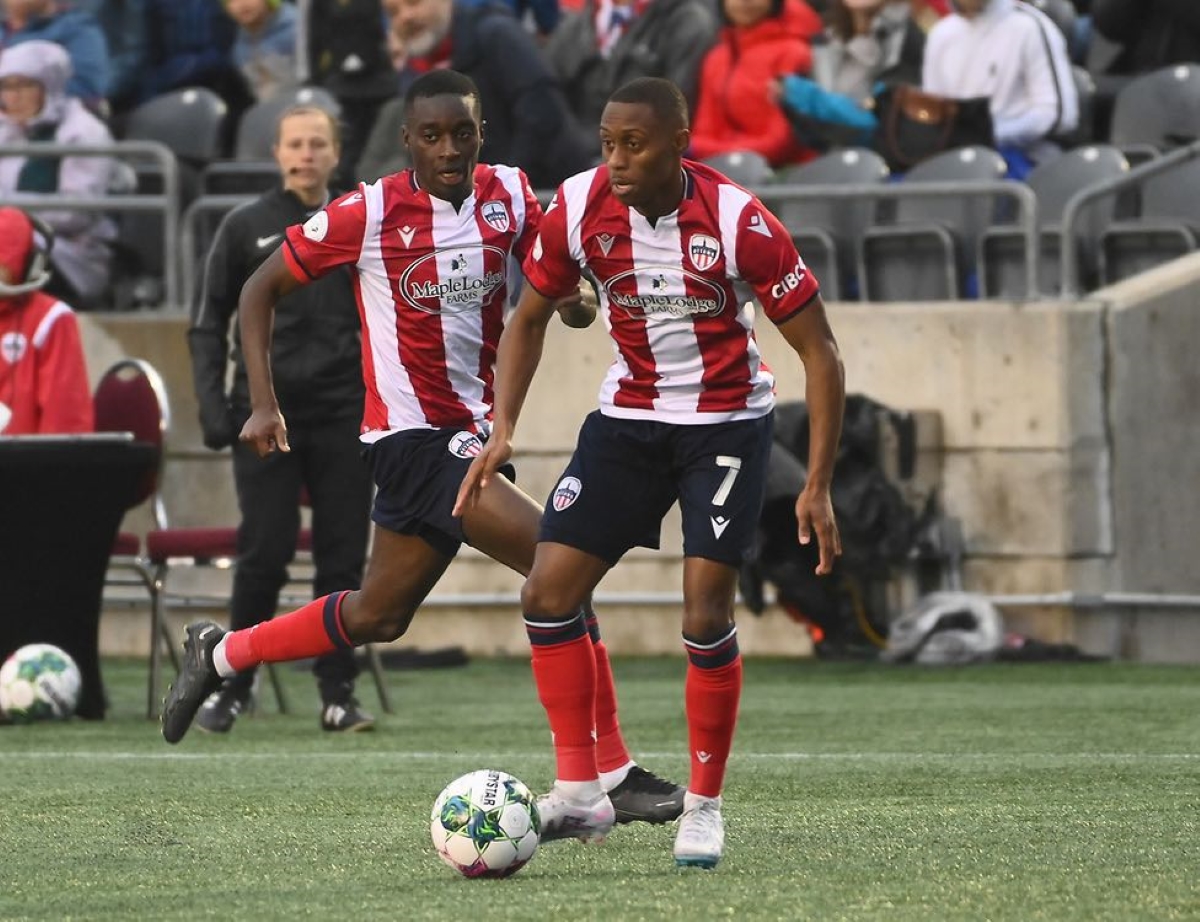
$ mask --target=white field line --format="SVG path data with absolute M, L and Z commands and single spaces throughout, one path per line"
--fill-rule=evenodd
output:
M 172 750 L 160 751 L 70 750 L 32 750 L 20 752 L 0 752 L 0 762 L 30 762 L 67 759 L 93 761 L 245 761 L 291 759 L 322 761 L 358 760 L 419 761 L 451 760 L 484 763 L 508 761 L 551 760 L 551 751 L 494 751 L 482 752 L 438 751 L 279 751 L 235 752 L 223 751 L 191 752 Z M 1123 763 L 1189 761 L 1200 760 L 1200 752 L 1162 753 L 1077 752 L 1065 753 L 1030 752 L 979 753 L 865 752 L 812 753 L 798 752 L 742 752 L 735 749 L 730 761 L 748 760 L 764 762 L 801 762 L 962 763 L 966 762 L 1007 763 L 1034 761 L 1053 763 L 1096 761 Z M 647 760 L 686 759 L 686 753 L 676 752 L 638 752 L 638 758 Z

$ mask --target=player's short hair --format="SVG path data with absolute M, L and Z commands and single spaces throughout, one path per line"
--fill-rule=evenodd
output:
M 608 102 L 644 104 L 650 106 L 658 118 L 679 128 L 689 128 L 688 105 L 680 89 L 671 81 L 663 78 L 643 77 L 628 81 L 610 95 Z
M 405 94 L 405 109 L 410 110 L 415 100 L 445 95 L 474 98 L 477 114 L 481 106 L 480 94 L 477 85 L 469 76 L 451 69 L 436 69 L 428 72 L 417 78 L 409 87 Z
M 281 141 L 282 125 L 286 119 L 297 116 L 310 115 L 319 115 L 324 117 L 329 125 L 333 142 L 336 147 L 341 147 L 341 128 L 338 118 L 326 109 L 315 105 L 300 104 L 287 107 L 279 115 L 276 120 L 274 141 L 277 145 Z

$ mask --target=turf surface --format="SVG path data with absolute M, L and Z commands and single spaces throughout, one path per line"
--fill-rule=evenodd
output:
M 318 730 L 315 683 L 299 669 L 281 669 L 294 713 L 280 717 L 269 694 L 261 714 L 242 718 L 228 738 L 193 732 L 177 747 L 167 746 L 140 713 L 146 671 L 141 663 L 105 662 L 112 712 L 105 722 L 0 728 L 0 919 L 464 919 L 1083 920 L 1200 919 L 1200 671 L 1189 668 L 1096 664 L 995 666 L 925 671 L 774 660 L 748 662 L 742 717 L 726 791 L 727 857 L 713 873 L 673 867 L 670 827 L 621 827 L 601 847 L 553 842 L 507 882 L 460 880 L 432 855 L 427 828 L 429 807 L 443 784 L 465 771 L 490 765 L 512 772 L 540 791 L 553 779 L 547 732 L 525 661 L 497 660 L 451 669 L 388 673 L 397 714 L 382 717 L 376 733 L 340 737 Z M 626 736 L 649 768 L 678 779 L 686 772 L 681 659 L 616 661 Z M 366 676 L 359 687 L 368 706 L 377 706 Z

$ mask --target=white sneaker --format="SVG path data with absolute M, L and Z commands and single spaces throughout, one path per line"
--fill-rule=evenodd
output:
M 575 838 L 586 843 L 601 843 L 615 824 L 615 811 L 607 795 L 603 795 L 592 804 L 581 804 L 567 798 L 555 787 L 547 793 L 538 797 L 537 806 L 541 822 L 540 843 L 567 838 Z
M 674 845 L 674 857 L 677 865 L 710 869 L 715 867 L 722 856 L 724 843 L 724 831 L 721 813 L 721 797 L 709 798 L 687 792 L 685 796 L 684 809 L 678 823 L 678 829 Z

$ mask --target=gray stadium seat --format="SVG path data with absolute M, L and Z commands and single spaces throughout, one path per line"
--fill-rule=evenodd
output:
M 856 254 L 861 299 L 877 301 L 920 301 L 957 299 L 966 293 L 968 276 L 974 272 L 977 239 L 992 221 L 995 204 L 992 195 L 968 195 L 971 184 L 1002 180 L 1008 168 L 1003 158 L 991 147 L 973 146 L 946 152 L 921 162 L 903 177 L 904 187 L 933 182 L 961 184 L 963 197 L 902 197 L 896 201 L 894 218 L 886 225 L 871 226 L 863 234 Z
M 1200 65 L 1183 64 L 1166 67 L 1134 78 L 1118 92 L 1115 99 L 1109 142 L 1127 151 L 1131 162 L 1144 160 L 1147 146 L 1161 151 L 1200 139 Z
M 1024 0 L 1031 6 L 1036 8 L 1047 16 L 1062 33 L 1069 46 L 1072 41 L 1076 22 L 1079 14 L 1071 0 Z
M 1054 160 L 1041 164 L 1030 173 L 1026 181 L 1037 197 L 1040 258 L 1039 293 L 1048 294 L 1061 290 L 1061 223 L 1066 205 L 1074 195 L 1084 189 L 1128 171 L 1128 161 L 1118 149 L 1109 145 L 1096 145 L 1071 150 Z M 1008 227 L 988 228 L 980 240 L 980 296 L 1018 299 L 1037 296 L 1027 290 L 1026 265 L 1023 235 Z M 1088 207 L 1083 219 L 1085 231 L 1079 235 L 1079 278 L 1090 284 L 1096 278 L 1097 241 L 1105 227 L 1112 222 L 1115 196 L 1108 196 Z
M 171 91 L 155 97 L 140 105 L 129 114 L 122 133 L 125 140 L 151 140 L 160 142 L 172 150 L 179 159 L 195 167 L 200 167 L 220 155 L 221 132 L 228 110 L 224 101 L 214 92 L 201 86 Z
M 340 105 L 332 94 L 320 87 L 302 87 L 293 90 L 279 93 L 269 99 L 256 103 L 244 112 L 238 126 L 234 157 L 239 160 L 267 160 L 272 158 L 278 116 L 286 109 L 300 104 L 318 107 L 338 117 L 341 113 Z
M 700 161 L 721 173 L 734 182 L 750 188 L 775 181 L 774 172 L 768 161 L 759 154 L 748 151 L 734 151 L 710 157 Z
M 1092 143 L 1096 138 L 1096 103 L 1097 91 L 1096 84 L 1090 73 L 1082 67 L 1073 64 L 1072 70 L 1078 101 L 1078 122 L 1075 129 L 1055 135 L 1053 140 L 1065 148 L 1072 148 Z
M 772 208 L 791 234 L 803 258 L 820 281 L 826 300 L 840 300 L 846 283 L 853 280 L 855 247 L 865 228 L 875 223 L 876 201 L 850 201 L 844 198 L 806 199 L 800 200 L 771 200 Z M 779 183 L 786 185 L 819 186 L 860 185 L 887 182 L 890 172 L 883 158 L 872 150 L 857 148 L 848 148 L 832 152 L 807 163 L 789 167 L 779 173 Z
M 1165 172 L 1146 179 L 1141 191 L 1141 216 L 1137 219 L 1114 223 L 1101 236 L 1101 282 L 1109 283 L 1130 277 L 1200 248 L 1200 159 L 1191 159 Z

